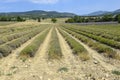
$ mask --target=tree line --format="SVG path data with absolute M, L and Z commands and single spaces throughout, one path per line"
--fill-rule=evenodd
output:
M 26 21 L 26 19 L 22 17 L 19 16 L 15 17 L 4 16 L 0 16 L 0 21 L 17 21 L 21 22 Z
M 114 16 L 112 15 L 97 16 L 75 16 L 71 18 L 70 18 L 64 22 L 69 23 L 81 23 L 94 22 L 104 22 L 117 21 L 120 23 L 120 14 Z

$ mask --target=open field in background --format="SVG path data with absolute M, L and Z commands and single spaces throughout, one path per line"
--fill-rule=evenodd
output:
M 18 23 L 16 22 L 0 22 L 0 26 L 5 26 L 11 24 Z
M 119 80 L 120 78 L 120 26 L 119 24 L 115 24 L 111 25 L 110 24 L 104 25 L 82 25 L 70 24 L 66 24 L 62 23 L 67 19 L 58 19 L 58 23 L 53 24 L 51 23 L 51 19 L 46 19 L 39 23 L 30 21 L 32 22 L 10 23 L 4 23 L 0 22 L 0 34 L 0 80 Z
M 65 21 L 69 18 L 55 18 L 57 19 L 57 23 L 65 23 Z M 51 20 L 51 18 L 46 19 L 40 21 L 43 23 L 52 23 Z

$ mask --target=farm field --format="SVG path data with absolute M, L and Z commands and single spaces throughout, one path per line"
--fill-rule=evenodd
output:
M 4 26 L 16 23 L 18 22 L 0 22 L 0 26 Z
M 57 19 L 57 23 L 65 23 L 65 21 L 69 18 L 55 18 Z M 51 18 L 49 18 L 47 19 L 41 20 L 42 23 L 49 23 L 50 25 L 51 21 Z
M 17 23 L 12 23 L 4 25 L 4 23 L 0 28 L 0 80 L 120 80 L 120 25 L 118 24 L 96 25 L 84 25 L 53 23 L 48 23 L 46 24 L 45 22 L 41 23 L 35 22 L 19 22 Z

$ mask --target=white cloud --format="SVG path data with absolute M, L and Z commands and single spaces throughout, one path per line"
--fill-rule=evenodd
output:
M 34 3 L 43 4 L 53 4 L 58 2 L 60 0 L 28 0 Z

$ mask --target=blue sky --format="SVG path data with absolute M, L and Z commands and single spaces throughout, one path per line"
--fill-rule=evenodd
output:
M 86 14 L 96 11 L 101 11 L 99 10 L 106 11 L 113 11 L 117 9 L 120 9 L 120 0 L 0 0 L 0 12 L 17 12 L 33 10 L 42 10 L 53 11 L 66 12 L 70 12 L 82 15 L 82 14 Z

